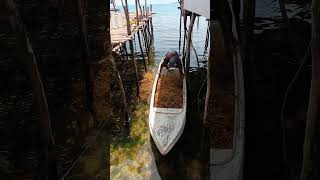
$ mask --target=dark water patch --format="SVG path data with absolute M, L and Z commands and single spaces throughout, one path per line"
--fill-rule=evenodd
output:
M 255 55 L 251 75 L 252 80 L 246 83 L 246 134 L 244 174 L 244 179 L 250 180 L 255 179 L 267 180 L 276 177 L 280 179 L 286 179 L 283 162 L 282 143 L 281 139 L 282 135 L 281 122 L 281 107 L 286 89 L 301 62 L 303 56 L 306 52 L 307 47 L 310 37 L 310 25 L 303 20 L 293 19 L 292 24 L 295 33 L 294 37 L 298 45 L 299 52 L 296 53 L 292 50 L 291 41 L 288 36 L 288 30 L 282 27 L 271 29 L 263 29 L 260 34 L 256 34 L 253 49 Z M 306 113 L 310 83 L 310 76 L 309 59 L 303 69 L 302 73 L 296 81 L 289 95 L 285 113 L 285 117 L 287 124 L 287 144 L 289 167 L 293 171 L 293 175 L 292 179 L 298 179 L 300 170 L 302 155 L 302 150 Z M 248 77 L 247 73 L 244 78 Z

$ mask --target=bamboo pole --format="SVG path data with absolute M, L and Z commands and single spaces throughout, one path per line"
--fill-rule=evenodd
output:
M 185 71 L 187 81 L 188 83 L 188 77 L 190 65 L 190 49 L 192 37 L 193 27 L 195 21 L 196 15 L 197 14 L 193 13 L 192 14 L 188 30 L 187 40 L 186 49 L 186 63 L 185 65 L 186 69 L 186 73 Z

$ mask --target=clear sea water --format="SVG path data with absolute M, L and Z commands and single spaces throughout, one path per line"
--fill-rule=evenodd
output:
M 174 50 L 179 52 L 179 37 L 180 15 L 180 10 L 178 9 L 179 3 L 172 3 L 170 4 L 153 4 L 153 12 L 156 13 L 153 17 L 154 35 L 154 46 L 157 58 L 160 59 L 169 51 Z M 196 19 L 193 30 L 193 36 L 192 38 L 193 44 L 199 56 L 204 54 L 204 50 L 206 34 L 208 23 L 204 17 L 200 17 Z M 196 67 L 197 65 L 196 61 L 196 57 L 194 52 L 191 48 L 191 67 Z M 135 5 L 129 5 L 129 9 L 130 13 L 135 11 Z M 183 33 L 183 29 L 182 27 L 181 52 L 182 54 Z M 183 27 L 183 21 L 182 24 Z

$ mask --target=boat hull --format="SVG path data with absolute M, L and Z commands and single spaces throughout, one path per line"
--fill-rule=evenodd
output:
M 151 95 L 150 105 L 149 120 L 149 127 L 151 135 L 159 151 L 162 155 L 166 155 L 174 146 L 178 140 L 181 136 L 183 132 L 186 121 L 186 105 L 187 101 L 186 88 L 186 81 L 184 76 L 183 79 L 183 103 L 182 108 L 160 108 L 154 107 L 154 98 L 156 90 L 160 72 L 160 66 L 164 59 L 162 59 L 159 66 L 155 79 Z

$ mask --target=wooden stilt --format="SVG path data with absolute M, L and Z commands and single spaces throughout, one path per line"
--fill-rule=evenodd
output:
M 51 147 L 55 147 L 55 142 L 52 131 L 51 122 L 47 100 L 37 63 L 35 55 L 27 32 L 25 29 L 24 24 L 19 13 L 17 6 L 13 0 L 8 0 L 4 3 L 7 8 L 11 27 L 15 34 L 17 42 L 16 47 L 16 59 L 21 66 L 23 70 L 26 74 L 30 82 L 33 92 L 33 104 L 39 116 L 37 119 L 39 134 L 39 153 L 38 151 L 39 159 L 39 165 L 38 167 L 39 179 L 47 180 L 51 180 L 57 177 L 56 164 L 54 154 Z
M 140 0 L 138 0 L 138 4 L 140 12 L 141 19 L 142 18 L 143 18 L 144 15 L 143 14 L 142 8 L 141 7 Z
M 137 68 L 135 55 L 134 50 L 133 39 L 130 39 L 129 41 L 129 45 L 131 53 L 132 59 L 132 63 L 134 68 L 136 79 L 137 96 L 139 97 L 139 81 Z M 124 7 L 125 13 L 127 24 L 127 33 L 129 37 L 131 34 L 131 27 L 129 19 L 129 15 L 128 6 L 127 0 L 125 0 L 125 5 Z
M 135 55 L 133 43 L 133 40 L 129 40 L 130 50 L 131 52 L 132 62 L 135 72 L 136 79 L 137 95 L 139 98 L 139 82 L 138 73 L 136 60 Z
M 145 56 L 143 50 L 142 44 L 141 40 L 140 31 L 137 32 L 138 36 L 139 44 L 141 53 L 143 60 L 145 68 L 146 73 L 147 71 L 146 63 Z M 149 57 L 148 59 L 149 64 L 150 62 Z
M 184 28 L 184 35 L 183 46 L 182 51 L 183 49 L 182 55 L 183 53 L 182 62 L 183 63 L 185 64 L 185 56 L 186 56 L 185 52 L 185 48 L 186 42 L 185 42 L 187 38 L 187 32 L 186 34 L 187 30 L 187 20 L 186 11 L 183 11 Z
M 146 7 L 142 6 L 143 10 L 143 13 L 146 18 L 145 8 Z
M 112 58 L 109 58 L 109 60 L 111 64 L 113 70 L 116 75 L 116 81 L 120 89 L 121 99 L 123 107 L 123 112 L 124 124 L 126 128 L 126 130 L 129 130 L 129 113 L 126 99 L 126 95 L 122 81 L 120 74 L 116 65 L 116 64 Z M 113 52 L 112 51 L 112 55 L 114 59 L 115 59 L 119 58 L 117 53 Z
M 193 13 L 192 14 L 188 30 L 187 40 L 186 49 L 186 65 L 185 63 L 186 70 L 185 74 L 187 78 L 187 82 L 188 82 L 188 78 L 190 63 L 190 50 L 192 35 L 194 22 L 196 17 L 196 15 L 197 14 Z
M 181 55 L 181 38 L 182 32 L 181 34 L 182 27 L 181 29 L 182 23 L 182 11 L 180 11 L 180 17 L 179 30 L 179 55 Z
M 148 57 L 149 55 L 149 50 L 148 43 L 147 34 L 145 29 L 145 25 L 143 28 L 144 42 L 147 55 Z
M 150 14 L 151 12 L 150 23 L 151 30 L 152 40 L 154 36 L 153 32 L 153 28 L 152 15 L 152 3 L 150 6 Z
M 84 57 L 84 62 L 85 66 L 86 66 L 84 70 L 86 73 L 85 77 L 86 81 L 86 94 L 87 98 L 86 103 L 87 108 L 92 112 L 92 108 L 93 96 L 92 88 L 93 86 L 94 76 L 92 68 L 92 57 L 91 52 L 89 46 L 87 29 L 87 25 L 85 15 L 84 16 L 83 0 L 77 0 L 78 9 L 77 9 L 79 17 L 79 26 L 81 30 L 82 47 L 85 58 Z

